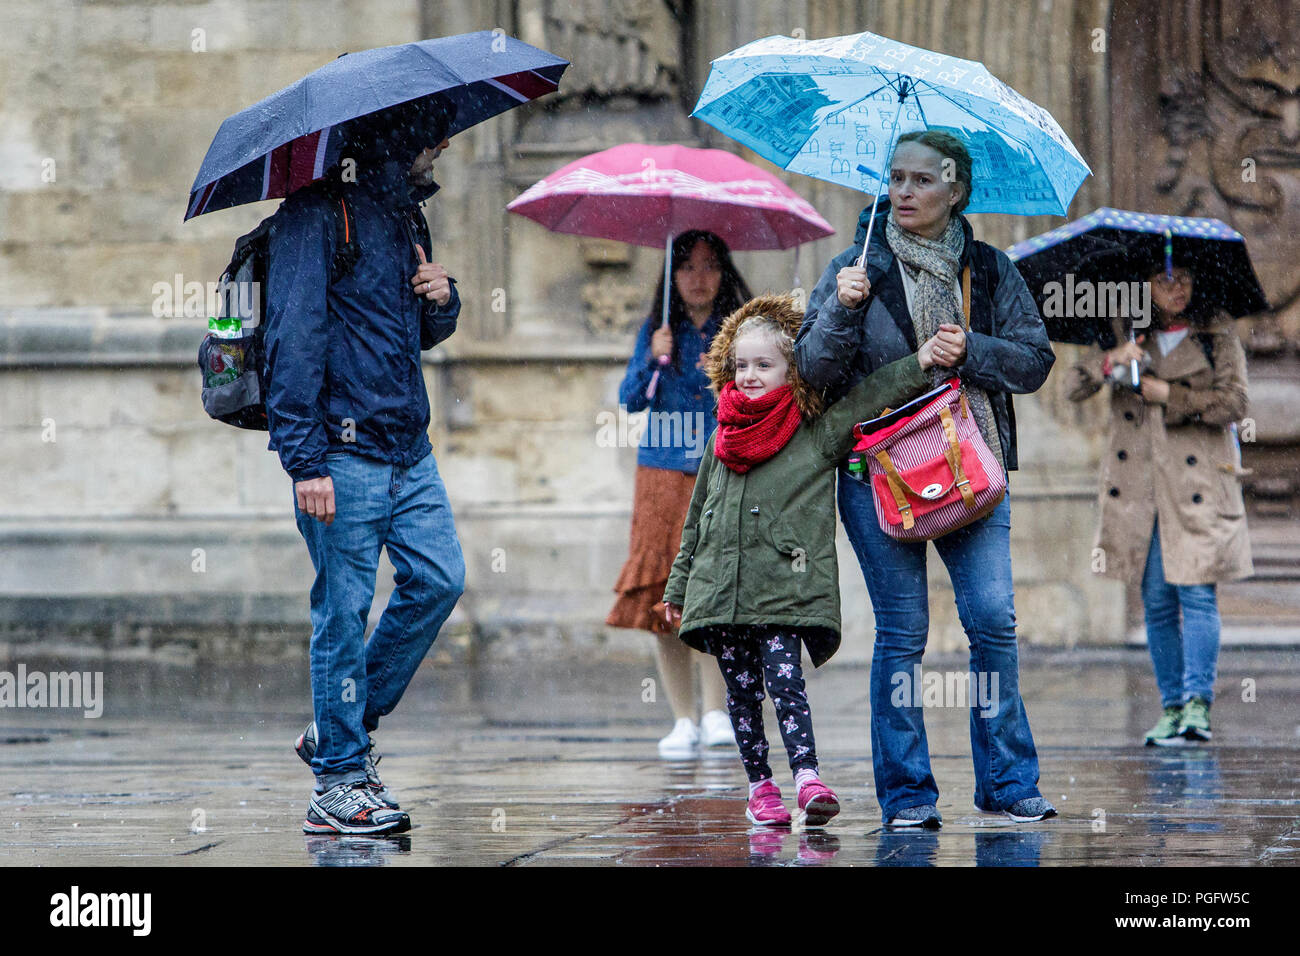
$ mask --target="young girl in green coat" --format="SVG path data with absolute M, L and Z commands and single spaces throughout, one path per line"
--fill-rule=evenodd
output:
M 791 817 L 771 776 L 761 707 L 764 684 L 772 698 L 792 771 L 805 827 L 821 827 L 839 812 L 837 795 L 819 779 L 815 743 L 801 666 L 801 647 L 806 647 L 815 667 L 831 657 L 840 642 L 840 612 L 835 541 L 834 470 L 855 444 L 852 426 L 917 397 L 930 387 L 923 371 L 933 365 L 935 345 L 956 350 L 961 331 L 947 326 L 915 353 L 871 373 L 828 410 L 798 376 L 792 352 L 802 315 L 789 296 L 760 296 L 728 317 L 713 340 L 706 367 L 718 401 L 718 427 L 705 447 L 681 541 L 665 592 L 666 617 L 687 644 L 716 656 L 728 691 L 727 706 L 750 785 L 746 816 L 759 826 L 789 825 Z

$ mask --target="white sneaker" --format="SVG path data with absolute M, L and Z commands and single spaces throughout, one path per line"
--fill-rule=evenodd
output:
M 702 716 L 700 727 L 700 745 L 707 748 L 727 746 L 732 747 L 737 746 L 732 725 L 728 714 L 721 710 L 714 710 L 706 713 Z
M 680 718 L 676 723 L 671 733 L 659 741 L 658 747 L 661 758 L 670 759 L 688 758 L 694 756 L 699 739 L 699 732 L 695 723 L 689 718 Z

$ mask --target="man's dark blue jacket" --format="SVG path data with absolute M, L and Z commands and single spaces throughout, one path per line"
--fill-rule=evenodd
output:
M 429 453 L 430 410 L 419 355 L 454 333 L 461 303 L 455 287 L 445 307 L 413 293 L 410 280 L 419 267 L 414 242 L 420 242 L 429 261 L 434 261 L 427 226 L 415 196 L 399 167 L 388 163 L 344 189 L 361 254 L 351 272 L 331 286 L 329 278 L 337 240 L 331 197 L 309 189 L 288 198 L 277 214 L 270 229 L 264 379 L 271 449 L 278 452 L 283 466 L 295 482 L 327 475 L 326 452 L 342 450 L 408 468 Z

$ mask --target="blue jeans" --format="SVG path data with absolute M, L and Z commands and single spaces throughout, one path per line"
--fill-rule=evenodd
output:
M 317 743 L 312 765 L 320 789 L 364 779 L 368 735 L 395 706 L 463 591 L 465 567 L 448 500 L 432 454 L 406 469 L 345 452 L 329 452 L 327 461 L 335 492 L 336 517 L 329 526 L 294 507 L 297 525 L 306 542 L 316 573 L 310 594 L 312 629 L 310 664 Z M 374 593 L 380 550 L 385 547 L 395 570 L 395 589 L 368 642 L 364 634 Z
M 1181 706 L 1194 696 L 1212 702 L 1220 639 L 1220 623 L 1215 585 L 1170 585 L 1165 580 L 1158 523 L 1154 527 L 1141 587 L 1148 645 L 1163 706 Z
M 938 788 L 931 772 L 922 701 L 912 691 L 928 637 L 929 616 L 925 542 L 901 542 L 885 534 L 878 525 L 870 485 L 841 473 L 837 484 L 840 516 L 864 574 L 877 623 L 870 678 L 872 755 L 876 791 L 885 823 L 904 808 L 938 803 Z M 1009 537 L 1009 496 L 987 517 L 932 542 L 949 572 L 960 618 L 970 644 L 970 733 L 975 774 L 975 803 L 983 810 L 1002 810 L 1027 797 L 1041 796 L 1037 786 L 1040 767 L 1018 684 L 1018 660 Z M 982 686 L 995 706 L 984 706 L 975 690 Z

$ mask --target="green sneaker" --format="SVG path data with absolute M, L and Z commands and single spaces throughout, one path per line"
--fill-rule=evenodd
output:
M 1166 707 L 1161 718 L 1157 723 L 1145 736 L 1145 742 L 1146 746 L 1159 745 L 1179 745 L 1184 743 L 1181 729 L 1184 713 L 1184 707 L 1175 705 Z
M 1191 741 L 1209 741 L 1212 737 L 1209 715 L 1210 705 L 1205 699 L 1195 697 L 1190 699 L 1184 707 L 1182 713 L 1182 718 L 1177 733 Z

